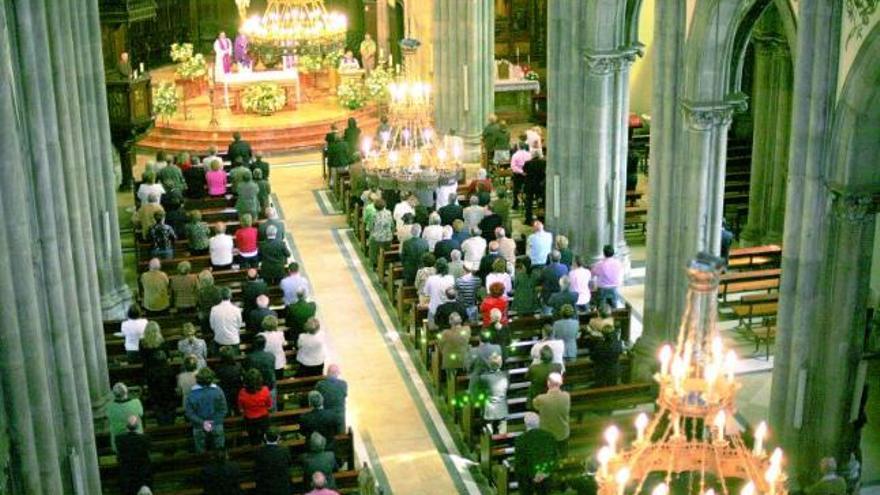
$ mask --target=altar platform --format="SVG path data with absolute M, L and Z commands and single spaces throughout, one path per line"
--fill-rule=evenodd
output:
M 336 96 L 328 92 L 304 91 L 295 109 L 285 109 L 270 116 L 263 116 L 247 113 L 234 113 L 232 108 L 224 107 L 222 85 L 218 85 L 215 111 L 216 125 L 211 125 L 211 106 L 207 93 L 186 100 L 186 117 L 182 101 L 177 113 L 167 123 L 162 119 L 157 119 L 155 127 L 135 146 L 139 152 L 154 153 L 161 150 L 168 152 L 202 152 L 212 145 L 222 150 L 230 143 L 232 131 L 240 131 L 244 139 L 251 143 L 253 149 L 267 155 L 319 149 L 323 146 L 324 137 L 332 123 L 336 123 L 342 131 L 349 117 L 356 118 L 361 129 L 365 132 L 373 132 L 378 125 L 378 115 L 375 107 L 368 107 L 355 111 L 349 111 L 338 104 Z M 174 66 L 168 66 L 150 72 L 154 89 L 161 82 L 174 81 Z

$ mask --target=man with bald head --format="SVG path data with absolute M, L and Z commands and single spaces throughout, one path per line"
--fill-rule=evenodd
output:
M 340 378 L 341 371 L 338 364 L 331 364 L 327 369 L 327 377 L 316 384 L 316 389 L 324 399 L 324 408 L 328 411 L 332 412 L 336 415 L 338 424 L 338 433 L 344 433 L 345 429 L 345 409 L 348 386 L 346 382 Z
M 140 420 L 137 416 L 133 415 L 128 418 L 125 433 L 117 436 L 115 440 L 117 458 L 119 466 L 119 479 L 121 486 L 121 490 L 124 495 L 135 495 L 142 486 L 152 486 L 152 471 L 150 457 L 150 443 L 143 433 L 139 432 L 140 426 Z

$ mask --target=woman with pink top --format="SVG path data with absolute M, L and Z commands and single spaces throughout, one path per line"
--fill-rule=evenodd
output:
M 222 166 L 222 161 L 218 159 L 214 159 L 210 165 L 210 170 L 206 174 L 206 183 L 209 196 L 222 196 L 226 194 L 227 190 L 227 175 Z

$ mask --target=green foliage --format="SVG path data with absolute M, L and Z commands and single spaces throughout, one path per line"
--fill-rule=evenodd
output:
M 383 64 L 381 64 L 372 71 L 367 76 L 364 84 L 367 97 L 371 100 L 381 104 L 389 102 L 390 94 L 388 88 L 393 81 L 392 71 Z
M 189 43 L 178 44 L 178 43 L 171 44 L 170 54 L 173 61 L 178 63 L 176 70 L 176 75 L 182 79 L 195 80 L 206 76 L 208 72 L 206 60 L 202 54 L 194 54 L 193 44 Z
M 300 72 L 308 73 L 312 73 L 321 71 L 323 67 L 322 59 L 313 55 L 300 55 L 297 62 L 297 67 Z
M 286 103 L 286 94 L 282 87 L 277 84 L 269 83 L 261 83 L 249 86 L 242 92 L 242 106 L 246 111 L 256 113 L 262 115 L 270 115 L 282 109 Z
M 344 54 L 343 49 L 336 49 L 329 52 L 325 55 L 323 60 L 323 64 L 325 68 L 337 68 L 341 59 L 343 58 Z
M 179 104 L 179 98 L 176 86 L 170 82 L 162 82 L 155 88 L 153 98 L 153 113 L 165 119 L 166 123 L 176 112 Z
M 170 49 L 170 53 L 172 61 L 179 63 L 183 62 L 193 57 L 194 51 L 193 45 L 190 43 L 173 43 Z

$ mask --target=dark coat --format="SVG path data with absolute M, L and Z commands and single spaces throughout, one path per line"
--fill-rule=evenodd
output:
M 314 317 L 316 313 L 316 303 L 308 301 L 297 301 L 287 307 L 286 316 L 286 324 L 292 331 L 296 335 L 304 331 L 304 326 L 308 319 Z
M 547 305 L 553 308 L 554 314 L 558 314 L 560 310 L 564 305 L 569 304 L 575 309 L 578 297 L 578 294 L 569 290 L 564 291 L 558 291 L 550 296 L 547 301 Z
M 481 236 L 489 242 L 496 240 L 495 229 L 503 226 L 503 219 L 500 215 L 493 213 L 483 217 L 478 226 L 481 232 Z
M 621 340 L 617 337 L 616 333 L 611 333 L 601 338 L 593 338 L 588 341 L 588 347 L 590 351 L 590 358 L 594 364 L 594 378 L 596 386 L 613 386 L 618 384 L 620 373 L 620 369 L 619 358 L 623 351 Z
M 263 241 L 259 243 L 259 250 L 261 259 L 260 272 L 263 277 L 273 282 L 278 281 L 286 276 L 287 270 L 287 262 L 290 252 L 285 243 L 279 239 Z
M 451 253 L 453 250 L 460 249 L 460 244 L 453 239 L 447 239 L 439 241 L 435 244 L 434 253 L 435 257 L 438 259 L 442 257 L 448 261 L 451 261 Z
M 256 485 L 255 494 L 262 495 L 287 495 L 291 494 L 290 472 L 292 463 L 289 451 L 286 447 L 275 445 L 263 445 L 255 455 L 254 474 Z
M 485 281 L 487 275 L 493 271 L 493 264 L 497 259 L 501 259 L 501 255 L 498 253 L 488 253 L 481 258 L 477 275 L 481 280 Z
M 348 389 L 347 382 L 337 378 L 329 377 L 317 383 L 316 390 L 324 397 L 324 406 L 326 410 L 340 412 L 344 413 Z
M 313 432 L 319 432 L 327 441 L 326 449 L 331 450 L 335 441 L 335 437 L 338 432 L 338 418 L 335 412 L 324 409 L 313 409 L 307 413 L 303 414 L 300 421 L 300 432 L 305 438 L 309 438 Z
M 452 225 L 455 219 L 459 219 L 463 220 L 463 208 L 456 203 L 452 203 L 442 207 L 438 210 L 441 220 L 441 225 Z
M 540 195 L 544 194 L 544 183 L 546 175 L 546 160 L 535 158 L 524 163 L 525 181 L 525 191 L 527 194 Z
M 339 468 L 336 458 L 335 453 L 331 451 L 325 451 L 317 453 L 311 452 L 301 455 L 301 463 L 303 468 L 304 480 L 311 480 L 313 473 L 320 472 L 325 475 L 327 482 L 326 487 L 330 489 L 335 489 L 336 485 L 333 473 Z
M 215 495 L 242 495 L 242 491 L 240 485 L 242 478 L 240 468 L 237 463 L 231 461 L 227 461 L 222 463 L 213 462 L 208 464 L 203 468 L 202 475 L 204 493 Z
M 248 330 L 253 331 L 258 333 L 262 331 L 262 323 L 265 317 L 270 316 L 278 316 L 275 311 L 268 308 L 253 308 L 247 315 L 246 325 Z
M 187 186 L 185 193 L 186 197 L 194 199 L 198 199 L 203 198 L 206 194 L 206 173 L 207 171 L 204 166 L 192 166 L 182 173 Z
M 345 141 L 334 141 L 329 146 L 327 153 L 327 167 L 334 168 L 345 167 L 349 165 L 351 160 L 351 154 Z
M 140 433 L 128 432 L 117 436 L 115 440 L 119 470 L 119 478 L 123 493 L 135 495 L 142 485 L 152 485 L 152 470 L 150 458 L 150 443 L 146 436 Z
M 275 375 L 275 358 L 273 354 L 266 351 L 254 351 L 247 355 L 245 359 L 245 369 L 256 369 L 261 372 L 263 379 L 263 383 L 270 389 L 274 388 L 276 380 Z
M 543 268 L 541 276 L 542 292 L 542 299 L 547 303 L 549 303 L 549 298 L 554 294 L 560 290 L 559 279 L 568 273 L 568 268 L 564 265 L 560 263 L 550 263 Z
M 453 313 L 457 313 L 462 318 L 462 322 L 468 319 L 467 307 L 459 301 L 450 301 L 440 304 L 436 309 L 434 317 L 435 322 L 439 327 L 444 329 L 449 327 L 449 318 Z
M 429 251 L 429 246 L 427 241 L 420 237 L 407 239 L 401 246 L 401 259 L 403 270 L 404 281 L 409 284 L 412 284 L 418 271 L 421 266 L 423 255 Z
M 537 473 L 551 474 L 555 468 L 558 458 L 556 438 L 549 432 L 536 427 L 520 435 L 515 441 L 515 471 L 518 477 L 533 478 Z
M 283 241 L 285 234 L 285 227 L 284 222 L 280 219 L 269 219 L 264 222 L 260 223 L 258 228 L 259 238 L 260 241 L 264 241 L 267 240 L 266 229 L 267 231 L 268 226 L 275 226 L 277 231 L 276 239 Z
M 246 281 L 242 290 L 243 310 L 246 316 L 251 310 L 256 308 L 256 299 L 258 296 L 268 294 L 268 285 L 263 279 L 259 278 Z
M 237 158 L 241 158 L 243 163 L 245 164 L 249 163 L 253 155 L 251 146 L 247 141 L 241 140 L 234 141 L 228 146 L 227 155 L 229 161 L 234 165 Z
M 239 392 L 242 387 L 242 369 L 239 363 L 233 363 L 231 364 L 221 364 L 215 369 L 218 384 L 224 393 L 229 410 L 237 410 L 237 397 Z
M 257 169 L 261 170 L 263 179 L 269 180 L 270 167 L 268 163 L 261 159 L 258 159 L 251 164 L 250 167 L 252 171 L 257 170 Z

